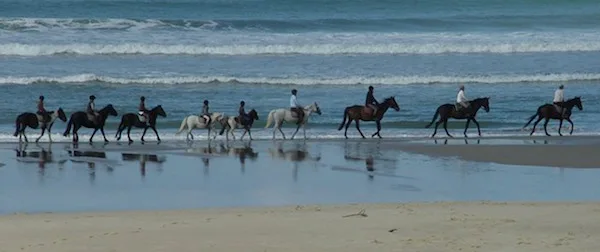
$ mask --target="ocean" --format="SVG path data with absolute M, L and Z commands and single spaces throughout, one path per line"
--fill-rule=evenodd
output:
M 515 1 L 427 0 L 421 1 L 299 0 L 139 0 L 0 0 L 0 137 L 0 141 L 18 141 L 13 135 L 15 117 L 22 112 L 35 112 L 37 96 L 44 94 L 48 111 L 61 106 L 68 114 L 85 108 L 89 95 L 95 95 L 98 108 L 112 103 L 119 113 L 119 117 L 110 117 L 106 131 L 112 141 L 121 114 L 135 112 L 139 96 L 145 96 L 149 107 L 161 104 L 169 116 L 159 119 L 159 131 L 163 140 L 185 139 L 185 135 L 174 135 L 185 115 L 200 113 L 203 99 L 210 100 L 212 111 L 235 115 L 240 100 L 258 111 L 260 120 L 253 127 L 254 138 L 270 138 L 272 131 L 263 129 L 268 111 L 289 106 L 290 89 L 299 89 L 298 101 L 304 104 L 317 102 L 324 114 L 311 116 L 307 135 L 312 138 L 342 138 L 343 132 L 336 131 L 346 106 L 363 104 L 368 85 L 374 85 L 377 100 L 394 95 L 402 110 L 388 112 L 383 121 L 382 137 L 418 137 L 430 135 L 433 129 L 424 129 L 439 105 L 455 101 L 458 85 L 465 84 L 468 98 L 490 96 L 491 111 L 478 113 L 483 135 L 526 135 L 520 129 L 540 105 L 551 102 L 557 85 L 564 84 L 566 98 L 582 96 L 584 110 L 574 112 L 575 134 L 598 134 L 600 59 L 600 5 L 590 0 Z M 53 128 L 54 141 L 69 141 L 60 136 L 67 124 L 58 121 Z M 460 136 L 465 121 L 454 121 L 450 125 L 453 134 Z M 360 125 L 366 134 L 375 131 L 374 122 L 364 122 Z M 206 138 L 206 130 L 195 130 L 199 139 Z M 549 133 L 556 134 L 557 121 L 553 121 Z M 83 142 L 92 130 L 82 129 Z M 352 126 L 348 133 L 353 137 L 359 136 Z M 294 125 L 287 125 L 284 131 L 292 133 Z M 27 129 L 31 136 L 38 134 L 38 130 Z M 139 138 L 141 129 L 132 134 Z M 469 135 L 476 135 L 473 127 Z

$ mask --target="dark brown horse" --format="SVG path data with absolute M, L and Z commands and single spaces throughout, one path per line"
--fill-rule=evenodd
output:
M 258 112 L 254 109 L 251 109 L 247 114 L 246 118 L 241 123 L 238 117 L 225 117 L 220 120 L 222 127 L 221 131 L 220 131 L 219 135 L 223 135 L 223 134 L 227 129 L 226 138 L 227 142 L 229 134 L 233 135 L 233 140 L 235 140 L 234 130 L 238 128 L 243 128 L 244 130 L 243 135 L 242 133 L 241 139 L 243 140 L 244 136 L 248 133 L 250 140 L 253 140 L 251 134 L 251 129 L 253 124 L 255 120 L 259 120 Z
M 550 119 L 555 119 L 560 121 L 558 132 L 561 137 L 562 135 L 561 131 L 562 125 L 564 120 L 568 121 L 571 125 L 570 135 L 572 134 L 574 125 L 570 118 L 572 110 L 575 105 L 579 110 L 583 109 L 582 103 L 580 97 L 576 97 L 564 102 L 564 116 L 561 115 L 554 106 L 553 104 L 545 104 L 537 108 L 537 113 L 530 117 L 529 120 L 523 127 L 524 128 L 530 124 L 534 119 L 537 115 L 538 119 L 534 124 L 530 135 L 534 134 L 537 124 L 543 119 L 545 119 L 544 126 L 545 135 L 550 136 L 547 131 L 547 125 Z
M 88 114 L 83 111 L 79 111 L 72 114 L 69 121 L 66 129 L 62 136 L 67 137 L 70 133 L 72 126 L 73 128 L 73 142 L 79 142 L 78 130 L 82 127 L 93 128 L 94 130 L 89 140 L 90 144 L 92 141 L 94 136 L 99 129 L 103 136 L 105 142 L 108 142 L 105 135 L 104 130 L 105 122 L 109 115 L 114 116 L 119 115 L 112 105 L 113 104 L 109 104 L 97 112 L 99 113 L 97 120 L 98 124 L 96 124 L 88 118 Z
M 127 134 L 129 143 L 132 143 L 134 141 L 130 138 L 130 134 L 132 127 L 141 128 L 145 128 L 141 137 L 141 141 L 144 142 L 144 137 L 146 133 L 148 128 L 151 128 L 157 136 L 157 142 L 162 142 L 156 129 L 156 122 L 158 116 L 166 117 L 167 115 L 160 104 L 150 110 L 148 113 L 148 123 L 140 121 L 138 114 L 132 113 L 128 113 L 122 116 L 121 122 L 115 135 L 118 141 L 121 139 L 121 135 L 123 130 L 127 127 Z
M 444 104 L 438 107 L 431 122 L 424 128 L 429 128 L 435 121 L 439 114 L 440 118 L 436 123 L 434 132 L 431 137 L 433 137 L 436 135 L 439 124 L 443 123 L 444 128 L 446 133 L 448 137 L 454 137 L 448 133 L 447 126 L 448 119 L 452 118 L 457 119 L 467 119 L 466 125 L 463 133 L 466 138 L 467 136 L 467 132 L 470 122 L 472 121 L 476 124 L 479 136 L 481 136 L 480 126 L 478 122 L 475 118 L 478 111 L 482 106 L 486 112 L 489 112 L 489 97 L 482 98 L 478 98 L 470 102 L 470 106 L 460 111 L 456 111 L 454 104 Z
M 28 140 L 25 133 L 25 128 L 29 127 L 36 130 L 39 126 L 42 131 L 40 136 L 36 140 L 37 143 L 44 134 L 47 129 L 49 135 L 49 141 L 52 142 L 51 135 L 51 129 L 56 119 L 57 118 L 66 123 L 66 115 L 62 109 L 63 108 L 59 108 L 55 111 L 47 111 L 50 121 L 44 123 L 40 123 L 40 119 L 41 121 L 43 116 L 28 112 L 26 112 L 21 114 L 17 117 L 15 122 L 16 128 L 14 135 L 15 137 L 19 136 L 19 141 L 20 143 L 23 136 L 26 143 Z
M 359 121 L 376 121 L 377 130 L 372 136 L 373 138 L 376 134 L 380 139 L 381 137 L 380 133 L 381 127 L 381 122 L 386 112 L 390 107 L 397 111 L 401 110 L 396 102 L 394 97 L 389 97 L 379 104 L 375 115 L 373 115 L 364 111 L 365 105 L 357 105 L 346 107 L 344 111 L 344 117 L 342 122 L 338 128 L 340 130 L 345 126 L 345 130 L 344 135 L 347 140 L 347 131 L 352 121 L 355 121 L 356 127 L 362 138 L 365 138 L 359 127 Z

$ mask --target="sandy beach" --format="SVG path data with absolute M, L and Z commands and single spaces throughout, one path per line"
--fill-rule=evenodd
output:
M 594 251 L 600 244 L 596 238 L 600 230 L 600 203 L 501 203 L 475 202 L 471 203 L 420 203 L 377 205 L 297 206 L 270 208 L 213 209 L 182 211 L 144 211 L 68 214 L 9 215 L 0 217 L 0 251 L 45 251 L 49 252 L 84 251 L 298 251 L 432 251 Z

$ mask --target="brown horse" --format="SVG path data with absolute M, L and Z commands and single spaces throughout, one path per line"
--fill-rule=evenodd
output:
M 564 116 L 561 115 L 554 106 L 553 104 L 545 104 L 537 108 L 537 113 L 530 117 L 529 120 L 523 127 L 524 128 L 530 124 L 534 119 L 537 115 L 538 119 L 534 124 L 530 135 L 534 134 L 537 124 L 543 119 L 545 119 L 544 128 L 546 136 L 550 136 L 547 131 L 547 125 L 550 119 L 556 119 L 560 121 L 558 132 L 561 137 L 562 135 L 561 131 L 563 120 L 567 120 L 571 125 L 570 135 L 572 134 L 574 125 L 570 118 L 572 113 L 572 109 L 575 105 L 579 110 L 583 109 L 582 103 L 580 97 L 576 97 L 564 102 Z
M 345 126 L 345 130 L 344 135 L 347 140 L 347 132 L 348 128 L 353 121 L 355 121 L 356 127 L 362 138 L 365 138 L 359 127 L 359 121 L 376 121 L 377 130 L 372 136 L 373 138 L 376 134 L 380 139 L 381 137 L 380 133 L 381 127 L 381 122 L 386 112 L 390 107 L 397 111 L 401 110 L 400 109 L 394 97 L 389 97 L 379 104 L 375 115 L 373 115 L 364 111 L 365 105 L 357 105 L 346 107 L 344 111 L 344 115 L 343 120 L 337 130 L 341 130 Z
M 436 135 L 439 124 L 443 123 L 444 129 L 448 137 L 454 137 L 448 133 L 447 126 L 448 119 L 452 118 L 457 119 L 467 119 L 466 125 L 463 133 L 466 138 L 467 136 L 467 132 L 470 122 L 472 121 L 476 124 L 479 136 L 481 136 L 480 126 L 478 122 L 475 118 L 478 111 L 482 106 L 486 112 L 489 112 L 489 97 L 485 97 L 483 98 L 478 98 L 470 102 L 470 106 L 460 111 L 456 111 L 455 105 L 451 104 L 444 104 L 439 106 L 436 111 L 432 120 L 425 128 L 429 128 L 435 121 L 439 114 L 440 118 L 436 123 L 434 132 L 431 137 L 433 138 Z

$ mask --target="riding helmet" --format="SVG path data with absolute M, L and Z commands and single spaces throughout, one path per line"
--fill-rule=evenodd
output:
M 141 96 L 140 99 L 141 101 L 145 101 L 145 97 L 143 96 Z
M 297 92 L 297 90 L 296 89 L 292 89 L 291 93 L 295 95 Z
M 240 103 L 241 106 L 244 106 L 245 104 L 244 100 L 243 102 L 242 100 Z
M 209 101 L 208 103 L 208 100 L 204 100 L 203 103 L 206 105 L 208 105 Z
M 40 96 L 39 98 L 40 100 L 44 100 L 44 96 Z
M 375 88 L 373 86 L 369 86 L 368 88 L 369 90 L 373 90 Z
M 88 98 L 91 100 L 95 100 L 97 98 L 93 95 L 92 95 Z

